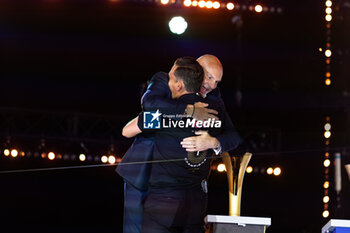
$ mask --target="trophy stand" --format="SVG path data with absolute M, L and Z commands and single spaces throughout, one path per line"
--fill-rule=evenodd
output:
M 271 225 L 271 218 L 246 217 L 240 216 L 240 208 L 242 188 L 243 180 L 246 168 L 249 162 L 252 155 L 251 153 L 245 153 L 243 157 L 231 157 L 227 152 L 221 155 L 224 163 L 225 163 L 227 173 L 229 189 L 229 216 L 217 215 L 208 215 L 205 217 L 205 221 L 208 227 L 207 233 L 264 233 L 267 227 Z
M 350 233 L 350 220 L 332 219 L 323 227 L 321 232 L 324 233 Z

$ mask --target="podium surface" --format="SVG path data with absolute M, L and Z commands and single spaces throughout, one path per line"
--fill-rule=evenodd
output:
M 322 229 L 321 233 L 350 233 L 350 220 L 335 219 L 331 219 Z
M 250 217 L 240 216 L 234 216 L 214 215 L 206 215 L 205 222 L 209 225 L 211 225 L 209 233 L 264 233 L 267 227 L 271 225 L 271 218 Z

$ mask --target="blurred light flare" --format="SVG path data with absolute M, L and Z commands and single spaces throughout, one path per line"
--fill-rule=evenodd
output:
M 183 2 L 184 6 L 189 7 L 192 5 L 192 1 L 190 0 L 186 0 Z
M 169 28 L 172 33 L 177 34 L 179 35 L 184 33 L 186 30 L 188 25 L 186 21 L 183 17 L 179 16 L 175 16 L 177 17 L 173 17 L 169 22 Z
M 273 172 L 273 173 L 275 176 L 279 176 L 281 173 L 281 168 L 277 167 L 276 167 Z
M 324 160 L 324 164 L 323 162 L 324 166 L 325 167 L 329 167 L 331 163 L 329 159 Z
M 323 187 L 326 189 L 330 188 L 329 187 L 329 181 L 325 181 Z
M 101 162 L 106 163 L 108 162 L 108 157 L 104 155 L 101 157 Z
M 14 149 L 12 149 L 11 152 L 11 156 L 13 157 L 17 157 L 18 155 L 18 150 Z
M 324 210 L 322 214 L 323 218 L 325 218 L 329 217 L 329 212 L 330 211 L 326 210 L 325 211 Z
M 330 199 L 329 196 L 324 196 L 323 201 L 324 203 L 328 203 Z
M 219 9 L 220 7 L 220 3 L 216 1 L 213 3 L 213 8 L 215 9 Z
M 200 8 L 204 8 L 206 4 L 206 2 L 202 0 L 201 0 L 198 2 L 198 5 Z
M 224 164 L 223 163 L 219 163 L 221 164 L 218 164 L 217 169 L 218 172 L 222 172 L 226 171 L 226 168 Z
M 229 10 L 233 10 L 235 6 L 234 5 L 234 4 L 230 2 L 231 3 L 227 3 L 226 8 Z
M 5 156 L 9 156 L 10 154 L 10 150 L 9 149 L 5 149 L 3 153 L 4 153 Z
M 268 175 L 272 175 L 274 171 L 275 170 L 271 167 L 269 167 L 266 171 Z
M 248 166 L 246 170 L 247 173 L 252 173 L 253 171 L 253 170 L 252 166 Z
M 325 4 L 327 7 L 331 7 L 332 5 L 332 1 L 328 0 L 327 0 Z
M 116 159 L 115 156 L 112 155 L 108 157 L 108 162 L 111 164 L 115 164 L 116 163 Z
M 169 3 L 169 0 L 161 0 L 161 4 L 165 5 Z
M 329 22 L 332 20 L 332 16 L 328 14 L 328 15 L 325 16 L 325 20 Z
M 261 5 L 256 5 L 255 8 L 254 8 L 257 13 L 261 13 L 263 9 Z
M 55 157 L 55 153 L 51 152 L 49 152 L 48 155 L 48 159 L 53 160 L 54 160 L 56 156 Z
M 85 154 L 80 154 L 79 157 L 80 162 L 81 161 L 85 161 L 86 159 L 86 158 Z
M 328 139 L 329 138 L 331 137 L 331 132 L 329 131 L 325 131 L 324 136 L 324 137 Z
M 213 2 L 211 1 L 207 1 L 205 5 L 207 9 L 208 8 L 209 9 L 213 7 Z

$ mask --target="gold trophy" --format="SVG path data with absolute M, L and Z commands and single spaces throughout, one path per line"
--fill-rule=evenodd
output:
M 252 154 L 247 152 L 243 157 L 231 157 L 227 152 L 222 154 L 222 159 L 225 165 L 227 173 L 229 189 L 229 216 L 240 216 L 240 211 L 241 197 L 243 180 L 246 168 L 251 158 Z

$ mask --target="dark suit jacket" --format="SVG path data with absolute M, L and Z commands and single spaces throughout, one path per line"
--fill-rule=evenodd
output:
M 124 179 L 135 187 L 141 190 L 146 190 L 148 181 L 150 168 L 149 164 L 143 162 L 152 161 L 152 155 L 154 143 L 154 138 L 149 135 L 142 134 L 137 136 L 133 144 L 126 153 L 123 158 L 121 163 L 116 170 Z M 153 76 L 147 89 L 141 100 L 141 104 L 144 111 L 147 111 L 159 109 L 162 114 L 180 114 L 184 113 L 187 104 L 179 99 L 172 99 L 170 90 L 168 84 L 168 74 L 163 72 L 158 72 Z M 231 150 L 235 148 L 240 144 L 241 140 L 233 125 L 231 120 L 226 111 L 224 111 L 224 115 L 222 118 L 225 123 L 225 126 L 221 134 L 216 136 L 220 143 L 223 151 Z M 223 107 L 224 105 L 219 90 L 215 88 L 207 97 L 208 101 L 218 101 Z M 142 122 L 142 118 L 139 118 L 139 123 Z M 143 124 L 139 124 L 141 130 Z

